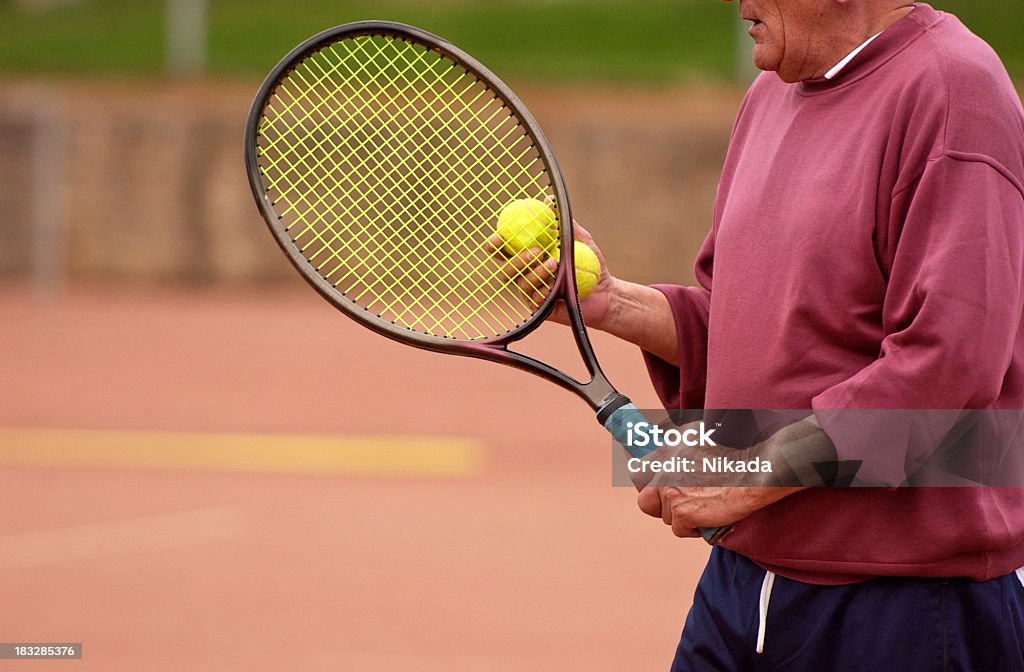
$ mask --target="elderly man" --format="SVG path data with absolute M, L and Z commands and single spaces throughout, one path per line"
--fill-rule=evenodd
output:
M 871 427 L 829 426 L 829 411 L 837 409 L 1024 409 L 1024 116 L 1019 99 L 997 56 L 953 16 L 906 0 L 739 0 L 739 14 L 750 23 L 754 63 L 764 72 L 752 85 L 739 111 L 720 182 L 712 227 L 695 265 L 699 287 L 639 286 L 604 273 L 583 307 L 589 324 L 639 345 L 667 408 L 807 409 L 811 422 L 789 448 L 862 464 L 858 479 L 894 486 L 904 477 Z M 698 528 L 735 524 L 735 529 L 712 553 L 683 632 L 673 670 L 1024 670 L 1024 589 L 1014 570 L 1024 564 L 1024 491 L 992 488 L 781 488 L 644 487 L 639 507 L 688 537 Z

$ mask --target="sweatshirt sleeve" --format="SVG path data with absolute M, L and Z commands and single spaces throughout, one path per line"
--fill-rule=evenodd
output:
M 706 390 L 708 327 L 713 262 L 714 236 L 713 231 L 708 234 L 698 254 L 695 269 L 698 287 L 687 287 L 672 285 L 652 285 L 667 297 L 674 318 L 680 362 L 667 362 L 657 356 L 645 351 L 643 355 L 650 379 L 664 407 L 669 410 L 703 408 Z
M 929 161 L 919 179 L 893 196 L 889 230 L 890 250 L 879 252 L 889 277 L 882 313 L 884 336 L 877 360 L 851 377 L 823 391 L 811 400 L 817 419 L 834 443 L 841 460 L 861 461 L 859 479 L 881 485 L 897 485 L 905 481 L 910 466 L 922 463 L 936 447 L 936 439 L 950 430 L 958 414 L 913 413 L 909 409 L 983 409 L 997 404 L 1017 341 L 1021 315 L 1024 256 L 1024 195 L 1020 182 L 997 164 L 982 157 L 947 154 Z M 892 421 L 864 422 L 865 414 L 854 409 L 885 409 Z

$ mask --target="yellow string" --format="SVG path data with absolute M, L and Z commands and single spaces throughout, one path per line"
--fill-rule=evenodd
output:
M 504 261 L 484 249 L 502 207 L 516 198 L 553 198 L 548 170 L 519 121 L 485 84 L 439 53 L 393 37 L 362 37 L 341 40 L 307 57 L 288 74 L 265 105 L 257 147 L 263 179 L 282 226 L 317 272 L 357 305 L 405 328 L 443 338 L 469 340 L 500 336 L 525 322 L 539 307 L 502 273 Z M 551 291 L 550 280 L 530 279 L 542 296 Z

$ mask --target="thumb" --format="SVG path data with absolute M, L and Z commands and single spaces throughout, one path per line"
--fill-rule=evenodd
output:
M 645 487 L 639 493 L 637 499 L 638 506 L 643 513 L 656 518 L 662 518 L 661 501 L 660 494 L 658 489 Z

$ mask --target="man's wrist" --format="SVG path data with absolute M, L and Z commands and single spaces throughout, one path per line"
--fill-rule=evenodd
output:
M 627 341 L 671 363 L 678 362 L 678 349 L 676 325 L 668 299 L 663 293 L 652 287 L 618 279 L 613 277 L 609 288 L 607 309 L 599 322 L 587 324 Z
M 831 486 L 835 483 L 838 458 L 835 447 L 827 434 L 818 424 L 814 416 L 805 419 L 784 427 L 760 444 L 752 449 L 758 457 L 767 461 L 772 465 L 772 472 L 764 474 L 765 485 L 816 487 Z

